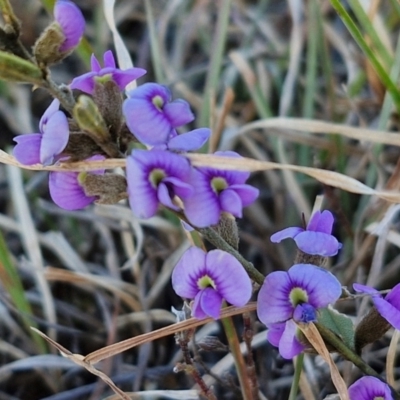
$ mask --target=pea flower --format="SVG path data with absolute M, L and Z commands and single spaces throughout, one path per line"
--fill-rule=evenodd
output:
M 176 128 L 193 121 L 194 117 L 187 102 L 181 99 L 171 101 L 171 92 L 167 87 L 154 83 L 146 83 L 133 90 L 128 93 L 128 98 L 124 101 L 123 108 L 123 113 L 125 117 L 128 128 L 135 136 L 140 141 L 144 144 L 153 146 L 166 144 Z
M 64 209 L 69 210 L 77 210 L 85 207 L 94 202 L 98 198 L 95 196 L 87 196 L 84 190 L 83 183 L 88 173 L 89 172 L 50 172 L 49 177 L 49 187 L 50 195 L 55 204 Z M 102 160 L 106 157 L 99 155 L 95 155 L 86 160 Z M 104 175 L 104 169 L 100 170 L 92 171 L 89 174 Z
M 268 339 L 271 344 L 278 347 L 281 355 L 287 359 L 291 359 L 302 351 L 304 347 L 296 337 L 297 328 L 296 323 L 308 323 L 317 321 L 318 317 L 317 312 L 319 308 L 323 308 L 336 301 L 341 296 L 341 286 L 339 282 L 331 273 L 324 269 L 310 264 L 296 264 L 287 271 L 276 271 L 269 274 L 266 278 L 259 292 L 257 303 L 257 311 L 259 319 L 269 328 Z
M 373 400 L 377 399 L 382 400 L 393 400 L 393 398 L 389 385 L 388 385 L 377 378 L 370 376 L 364 376 L 351 385 L 348 389 L 350 400 Z
M 272 235 L 270 239 L 273 243 L 278 243 L 287 238 L 291 238 L 295 241 L 298 248 L 305 253 L 312 255 L 318 255 L 326 257 L 336 255 L 342 246 L 335 237 L 331 234 L 334 220 L 332 213 L 326 209 L 324 212 L 316 211 L 312 216 L 305 230 L 300 227 L 290 227 L 282 230 Z
M 26 165 L 30 165 L 40 163 L 44 165 L 50 165 L 56 160 L 58 155 L 64 150 L 68 142 L 69 136 L 69 127 L 67 118 L 63 112 L 59 110 L 60 102 L 56 98 L 46 110 L 41 119 L 39 125 L 40 133 L 26 134 L 15 137 L 14 140 L 17 144 L 14 149 L 13 154 L 20 163 Z
M 81 11 L 72 1 L 66 0 L 57 0 L 54 9 L 54 14 L 55 20 L 59 25 L 65 38 L 59 49 L 60 52 L 69 52 L 79 44 L 80 40 L 83 35 L 85 27 L 85 21 Z
M 224 300 L 233 305 L 239 307 L 244 306 L 250 299 L 252 292 L 252 285 L 249 277 L 240 263 L 231 255 L 221 250 L 213 250 L 207 253 L 201 249 L 196 247 L 190 247 L 183 255 L 175 267 L 172 274 L 172 285 L 175 292 L 181 297 L 194 300 L 192 307 L 192 315 L 200 320 L 209 317 L 216 319 L 220 316 L 220 311 Z
M 134 150 L 127 160 L 126 175 L 127 173 L 128 193 L 130 206 L 134 214 L 139 218 L 150 218 L 156 213 L 160 204 L 177 211 L 181 209 L 173 202 L 175 194 L 182 199 L 184 199 L 192 195 L 193 189 L 189 182 L 191 166 L 188 160 L 182 156 L 167 151 L 157 150 L 148 151 L 146 150 Z
M 400 284 L 398 284 L 387 294 L 385 298 L 375 289 L 368 286 L 363 285 L 355 283 L 353 286 L 354 290 L 361 293 L 366 293 L 371 295 L 373 303 L 380 315 L 384 318 L 396 329 L 400 330 Z
M 184 200 L 185 214 L 191 224 L 200 228 L 218 224 L 222 212 L 226 212 L 231 214 L 236 217 L 242 217 L 242 209 L 255 201 L 259 194 L 259 190 L 245 183 L 251 173 L 246 172 L 229 170 L 221 170 L 210 168 L 192 168 L 191 181 L 194 187 L 194 195 Z M 224 152 L 217 152 L 214 154 L 229 157 L 240 157 L 237 153 L 229 151 Z
M 93 94 L 96 81 L 103 82 L 110 80 L 114 81 L 117 84 L 121 91 L 131 82 L 143 76 L 146 72 L 143 68 L 130 68 L 123 70 L 116 68 L 115 60 L 112 52 L 109 50 L 103 54 L 104 68 L 102 68 L 96 57 L 92 53 L 91 60 L 91 72 L 86 73 L 73 79 L 70 85 L 70 89 L 78 89 L 89 94 Z

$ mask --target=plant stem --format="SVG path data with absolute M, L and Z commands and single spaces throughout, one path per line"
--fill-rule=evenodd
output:
M 296 357 L 295 364 L 295 372 L 288 400 L 295 400 L 297 396 L 300 378 L 303 366 L 304 354 L 305 353 L 301 353 Z
M 229 253 L 235 257 L 242 265 L 251 278 L 257 283 L 261 285 L 263 284 L 265 277 L 256 269 L 252 263 L 248 261 L 236 250 L 225 241 L 214 229 L 210 228 L 202 228 L 197 230 L 204 235 L 204 237 L 216 247 Z
M 323 339 L 333 346 L 343 357 L 350 361 L 355 365 L 363 372 L 367 375 L 373 376 L 381 380 L 382 379 L 378 373 L 372 368 L 359 356 L 342 342 L 342 340 L 326 327 L 318 323 L 314 323 L 320 333 Z
M 252 393 L 249 377 L 248 377 L 246 365 L 241 351 L 239 342 L 233 322 L 231 317 L 221 319 L 226 334 L 230 349 L 234 358 L 237 372 L 241 388 L 243 400 L 253 400 Z

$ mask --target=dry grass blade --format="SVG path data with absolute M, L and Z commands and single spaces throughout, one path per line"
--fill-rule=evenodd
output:
M 393 387 L 396 387 L 395 376 L 395 361 L 397 353 L 397 347 L 400 337 L 400 331 L 396 329 L 395 329 L 388 349 L 386 363 L 386 369 L 387 383 Z
M 192 164 L 199 167 L 212 167 L 220 169 L 246 171 L 252 172 L 270 170 L 275 169 L 292 171 L 302 173 L 314 178 L 324 184 L 344 190 L 353 193 L 368 195 L 375 195 L 391 202 L 400 202 L 400 193 L 388 191 L 380 191 L 373 189 L 357 180 L 337 172 L 317 168 L 305 167 L 289 164 L 280 164 L 272 162 L 255 160 L 247 158 L 229 158 L 212 155 L 202 154 L 188 154 L 187 158 L 191 160 Z M 110 159 L 102 161 L 84 161 L 72 163 L 64 163 L 47 167 L 38 164 L 30 166 L 26 166 L 18 163 L 12 156 L 0 150 L 0 161 L 6 164 L 18 166 L 22 168 L 34 170 L 63 171 L 90 171 L 104 168 L 111 169 L 121 167 L 125 167 L 125 160 L 119 159 Z
M 298 324 L 298 326 L 315 349 L 327 363 L 330 368 L 332 380 L 337 390 L 341 400 L 350 400 L 349 397 L 346 384 L 340 374 L 336 365 L 332 359 L 319 332 L 313 323 L 310 323 L 305 325 Z
M 384 131 L 353 127 L 341 124 L 337 124 L 318 120 L 279 117 L 275 118 L 265 119 L 246 124 L 239 130 L 238 134 L 243 134 L 256 129 L 275 129 L 290 130 L 308 132 L 315 134 L 335 134 L 352 139 L 396 146 L 400 146 L 400 136 L 396 133 L 391 133 Z
M 30 328 L 35 332 L 43 338 L 60 351 L 63 356 L 72 361 L 76 364 L 86 369 L 86 370 L 102 379 L 120 398 L 126 400 L 130 400 L 130 398 L 114 384 L 110 378 L 102 372 L 93 367 L 91 364 L 85 361 L 83 356 L 79 354 L 74 354 L 38 330 L 34 328 Z
M 104 359 L 108 358 L 139 345 L 182 331 L 200 326 L 212 321 L 214 320 L 210 318 L 201 320 L 191 318 L 188 320 L 181 322 L 147 333 L 116 343 L 93 352 L 87 355 L 84 360 L 89 363 L 94 364 Z M 256 307 L 256 302 L 252 302 L 241 308 L 232 307 L 228 307 L 221 310 L 220 318 L 224 318 L 230 316 L 239 315 L 245 312 L 255 311 Z

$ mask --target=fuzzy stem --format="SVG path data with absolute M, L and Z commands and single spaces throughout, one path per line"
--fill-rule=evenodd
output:
M 303 352 L 296 357 L 295 364 L 295 373 L 293 379 L 291 388 L 288 400 L 295 400 L 297 396 L 299 385 L 300 378 L 303 366 L 304 354 Z
M 221 319 L 226 334 L 230 349 L 234 358 L 237 372 L 241 388 L 243 400 L 253 400 L 251 387 L 249 378 L 248 378 L 246 365 L 243 356 L 241 352 L 240 345 L 233 322 L 231 317 Z
M 204 235 L 204 237 L 216 247 L 229 253 L 235 257 L 242 265 L 252 280 L 261 285 L 263 284 L 265 277 L 256 269 L 252 263 L 248 261 L 236 250 L 225 241 L 214 229 L 210 228 L 203 228 L 197 230 Z
M 47 70 L 43 70 L 45 77 L 43 87 L 45 89 L 54 97 L 58 99 L 63 107 L 72 115 L 75 104 L 75 100 L 70 89 L 66 87 L 61 87 L 56 84 L 50 77 L 50 72 Z
M 314 323 L 324 340 L 330 344 L 346 359 L 350 361 L 355 365 L 363 372 L 367 375 L 373 376 L 381 380 L 382 379 L 378 373 L 372 368 L 359 356 L 345 344 L 342 341 L 342 340 L 326 327 L 318 323 Z

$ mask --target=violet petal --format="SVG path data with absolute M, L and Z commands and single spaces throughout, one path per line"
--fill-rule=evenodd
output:
M 229 213 L 235 216 L 236 217 L 241 218 L 242 216 L 242 204 L 241 199 L 237 193 L 229 188 L 224 190 L 220 193 L 219 198 L 221 209 L 221 210 Z
M 324 212 L 318 211 L 316 211 L 312 216 L 307 226 L 307 230 L 311 231 L 315 231 L 328 234 L 330 235 L 332 232 L 333 225 L 334 221 L 334 218 L 331 212 L 327 210 L 322 211 Z
M 207 316 L 217 319 L 219 318 L 223 299 L 217 291 L 210 287 L 209 287 L 202 290 L 200 294 L 200 304 L 202 309 Z
M 13 150 L 13 154 L 17 161 L 25 165 L 31 165 L 40 163 L 40 151 L 42 136 L 40 133 L 36 133 L 32 134 L 28 134 L 16 136 L 13 140 L 17 143 Z
M 206 267 L 205 265 L 206 253 L 199 248 L 192 246 L 182 256 L 176 265 L 172 273 L 172 285 L 176 293 L 183 298 L 193 299 L 200 290 L 197 283 L 198 279 L 206 274 Z
M 199 128 L 183 134 L 177 135 L 168 141 L 168 148 L 171 150 L 182 152 L 190 151 L 194 151 L 200 149 L 208 140 L 211 133 L 210 129 L 206 128 Z
M 294 239 L 299 233 L 304 232 L 304 229 L 303 229 L 299 227 L 289 227 L 277 232 L 270 237 L 271 242 L 275 243 L 279 243 L 283 240 L 289 238 L 290 238 Z
M 169 121 L 172 127 L 178 127 L 186 124 L 194 120 L 194 116 L 190 109 L 189 105 L 185 100 L 178 99 L 166 104 L 163 109 L 165 114 Z
M 375 399 L 390 400 L 394 400 L 389 386 L 377 378 L 370 376 L 363 376 L 349 387 L 348 390 L 350 400 L 370 400 Z
M 297 339 L 296 336 L 297 326 L 293 320 L 288 320 L 285 325 L 285 329 L 281 337 L 279 344 L 279 352 L 282 357 L 286 359 L 291 359 L 299 354 L 303 351 L 304 347 Z
M 298 248 L 305 253 L 312 255 L 318 255 L 326 257 L 333 256 L 337 254 L 339 250 L 342 246 L 335 237 L 329 234 L 318 232 L 311 231 L 307 230 L 298 234 L 294 239 Z

